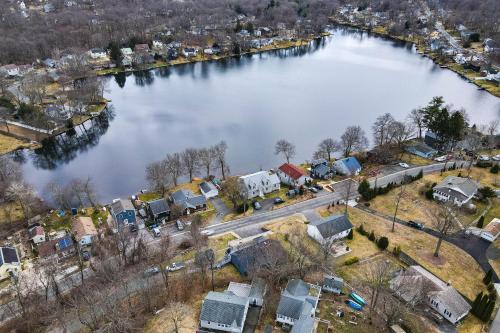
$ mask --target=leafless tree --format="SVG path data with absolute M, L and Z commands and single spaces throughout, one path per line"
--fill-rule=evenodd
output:
M 308 247 L 306 243 L 306 238 L 302 234 L 297 231 L 293 231 L 289 236 L 290 248 L 290 256 L 291 264 L 294 266 L 295 270 L 301 279 L 304 279 L 310 268 L 312 263 L 311 258 L 314 258 L 314 255 L 310 252 Z
M 394 121 L 391 125 L 389 129 L 390 133 L 391 141 L 394 144 L 399 148 L 402 148 L 403 144 L 411 138 L 414 134 L 414 128 L 412 124 L 407 122 Z
M 214 146 L 209 148 L 203 148 L 199 150 L 199 155 L 200 163 L 205 169 L 207 179 L 210 175 L 211 169 L 214 164 L 215 158 L 215 150 Z
M 319 145 L 318 148 L 318 152 L 320 152 L 324 155 L 327 156 L 328 161 L 331 161 L 331 156 L 333 153 L 341 150 L 340 143 L 331 138 L 326 138 L 328 139 L 324 139 Z
M 438 205 L 433 209 L 427 212 L 432 220 L 433 227 L 438 233 L 438 238 L 434 252 L 434 256 L 438 258 L 441 245 L 444 238 L 448 235 L 457 230 L 456 217 L 455 207 L 449 203 L 443 203 Z
M 200 164 L 199 152 L 197 149 L 193 148 L 187 148 L 187 149 L 183 151 L 181 155 L 184 168 L 189 177 L 191 183 L 193 180 L 194 175 L 198 172 Z
M 495 139 L 495 135 L 498 131 L 499 123 L 500 125 L 500 121 L 499 119 L 495 119 L 490 121 L 487 127 L 488 141 L 488 146 L 490 150 L 494 149 L 496 144 Z
M 184 303 L 178 302 L 173 302 L 165 309 L 165 315 L 171 320 L 174 327 L 172 332 L 179 333 L 181 328 L 179 326 L 182 321 L 186 318 L 192 315 L 192 309 Z
M 373 312 L 374 308 L 377 306 L 378 298 L 381 291 L 387 288 L 391 279 L 393 270 L 390 261 L 380 260 L 369 264 L 364 271 L 362 281 L 370 290 L 370 305 L 369 303 L 370 311 L 369 316 L 371 319 Z
M 165 265 L 173 258 L 174 254 L 174 250 L 171 243 L 170 235 L 166 233 L 163 233 L 158 244 L 158 249 L 155 254 L 155 262 L 158 267 L 160 267 L 165 289 L 165 295 L 168 295 L 169 291 L 169 271 Z
M 37 197 L 35 192 L 32 186 L 25 182 L 14 182 L 9 185 L 6 191 L 6 199 L 16 202 L 20 206 L 23 213 L 23 216 L 26 221 L 30 218 L 34 208 Z
M 405 194 L 406 185 L 404 184 L 404 180 L 403 180 L 398 193 L 396 197 L 396 203 L 395 210 L 394 212 L 392 225 L 391 232 L 394 232 L 397 215 L 400 203 L 401 200 Z M 405 178 L 404 176 L 403 179 Z
M 181 158 L 181 154 L 177 153 L 172 153 L 174 154 L 167 154 L 165 161 L 166 165 L 166 169 L 167 169 L 173 182 L 174 186 L 178 186 L 178 180 L 183 174 L 183 167 Z
M 372 127 L 374 139 L 375 144 L 381 146 L 391 143 L 390 128 L 395 120 L 393 116 L 389 113 L 385 113 L 377 118 L 375 122 Z
M 221 141 L 216 145 L 214 147 L 214 154 L 223 178 L 224 180 L 226 177 L 226 173 L 230 172 L 229 171 L 226 160 L 226 154 L 228 147 L 225 141 Z
M 423 109 L 419 108 L 417 109 L 413 109 L 409 115 L 410 116 L 408 116 L 410 120 L 418 130 L 418 138 L 421 139 L 423 130 L 425 128 L 424 121 L 424 114 Z
M 48 80 L 46 76 L 39 74 L 35 72 L 30 72 L 24 76 L 19 87 L 20 91 L 27 97 L 30 103 L 34 105 L 37 104 L 41 104 L 47 93 L 47 86 Z
M 3 201 L 4 197 L 5 191 L 12 182 L 18 182 L 22 181 L 23 176 L 22 169 L 18 163 L 13 161 L 10 157 L 6 155 L 2 155 L 0 158 L 0 197 Z
M 69 209 L 72 207 L 72 203 L 75 192 L 73 188 L 71 183 L 65 186 L 61 186 L 58 182 L 53 181 L 48 183 L 46 187 L 46 191 L 51 195 L 52 202 L 56 205 L 57 208 L 65 209 Z
M 290 163 L 290 159 L 292 159 L 296 154 L 296 150 L 295 145 L 286 140 L 282 139 L 276 142 L 275 147 L 275 155 L 277 155 L 282 154 L 286 160 L 287 163 Z
M 146 178 L 149 184 L 153 190 L 159 192 L 161 195 L 163 197 L 171 185 L 171 174 L 169 171 L 166 161 L 159 161 L 157 162 L 152 162 L 146 166 Z
M 233 209 L 236 209 L 238 207 L 238 203 L 244 199 L 242 193 L 242 189 L 239 182 L 238 177 L 228 177 L 223 184 L 222 189 L 224 193 L 225 196 L 230 200 L 233 205 Z
M 479 134 L 474 132 L 471 132 L 466 135 L 464 139 L 467 145 L 469 150 L 472 152 L 472 156 L 470 156 L 468 166 L 467 168 L 468 172 L 468 176 L 470 176 L 471 169 L 476 156 L 477 152 L 481 147 L 481 138 Z
M 341 146 L 345 157 L 349 156 L 352 152 L 357 151 L 361 151 L 368 146 L 368 140 L 366 137 L 364 132 L 360 126 L 349 126 L 346 130 L 341 137 Z

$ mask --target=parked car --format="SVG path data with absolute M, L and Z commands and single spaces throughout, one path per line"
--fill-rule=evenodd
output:
M 495 161 L 500 161 L 500 154 L 496 155 L 491 158 Z
M 179 263 L 173 263 L 165 268 L 170 272 L 172 272 L 180 270 L 184 268 L 185 268 L 185 264 L 181 262 L 177 262 Z
M 161 233 L 160 234 L 160 229 L 157 227 L 156 227 L 152 229 L 152 234 L 153 232 L 154 237 L 160 237 Z
M 422 223 L 410 220 L 409 222 L 408 220 L 408 225 L 411 227 L 421 230 L 424 229 L 424 225 Z
M 402 162 L 397 164 L 399 165 L 399 166 L 406 169 L 407 168 L 409 168 L 409 165 L 406 163 Z
M 178 220 L 176 222 L 176 226 L 179 231 L 185 230 L 184 229 L 185 227 L 182 221 Z
M 201 234 L 207 236 L 209 236 L 213 234 L 215 232 L 212 230 L 209 229 L 201 231 Z
M 318 193 L 318 189 L 316 189 L 316 188 L 312 186 L 308 188 L 309 190 L 310 191 L 314 193 Z
M 253 206 L 255 210 L 260 210 L 262 207 L 260 203 L 256 201 L 253 203 Z
M 156 267 L 152 267 L 145 270 L 143 274 L 145 275 L 143 276 L 150 276 L 160 273 L 160 268 L 155 266 Z
M 315 184 L 314 187 L 315 188 L 320 191 L 323 190 L 323 186 L 319 184 Z
M 275 205 L 284 203 L 284 200 L 282 198 L 278 197 L 274 199 L 274 203 Z
M 138 230 L 138 229 L 136 225 L 135 224 L 131 224 L 129 227 L 129 230 L 131 233 L 139 231 Z
M 433 160 L 440 162 L 443 162 L 447 160 L 448 158 L 448 156 L 444 155 L 444 156 L 437 157 Z
M 480 161 L 489 161 L 490 159 L 491 158 L 487 155 L 480 155 L 479 158 Z

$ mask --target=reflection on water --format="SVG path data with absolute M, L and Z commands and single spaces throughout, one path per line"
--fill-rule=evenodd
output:
M 16 153 L 15 158 L 24 163 L 23 168 L 28 181 L 42 190 L 49 181 L 66 182 L 73 178 L 92 178 L 104 203 L 119 196 L 129 195 L 145 187 L 144 170 L 148 163 L 161 159 L 168 153 L 177 152 L 189 147 L 203 147 L 212 145 L 223 139 L 229 144 L 228 159 L 232 173 L 236 174 L 277 167 L 282 161 L 274 152 L 273 145 L 279 139 L 285 138 L 296 144 L 297 152 L 294 163 L 310 159 L 319 142 L 328 137 L 339 138 L 348 125 L 361 125 L 370 136 L 371 125 L 378 115 L 390 111 L 398 120 L 404 120 L 412 108 L 424 105 L 434 96 L 439 95 L 458 108 L 464 107 L 469 113 L 472 123 L 484 124 L 500 112 L 500 100 L 459 78 L 455 73 L 441 69 L 429 60 L 417 54 L 412 45 L 372 36 L 353 29 L 337 29 L 331 37 L 316 39 L 304 46 L 212 61 L 120 74 L 106 78 L 106 97 L 112 101 L 110 109 L 98 117 L 76 128 L 74 133 L 67 133 L 45 142 L 43 147 L 33 152 Z

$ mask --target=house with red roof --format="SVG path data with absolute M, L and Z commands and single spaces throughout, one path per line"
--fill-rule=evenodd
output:
M 278 168 L 277 174 L 281 182 L 282 183 L 289 186 L 299 186 L 304 185 L 304 183 L 310 179 L 303 170 L 295 165 L 289 163 L 285 163 Z

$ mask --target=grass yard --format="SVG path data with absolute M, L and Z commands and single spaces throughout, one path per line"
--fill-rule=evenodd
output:
M 0 204 L 0 223 L 3 223 L 11 221 L 18 221 L 24 218 L 24 216 L 23 212 L 21 208 L 17 203 L 9 202 L 4 202 Z
M 483 333 L 488 332 L 488 325 L 483 322 L 474 316 L 472 315 L 468 315 L 464 320 L 457 325 L 457 332 L 460 333 Z
M 423 193 L 435 182 L 437 183 L 449 175 L 458 175 L 459 170 L 445 172 L 442 176 L 439 173 L 426 175 L 421 179 L 409 184 L 405 188 L 405 192 L 400 202 L 397 216 L 401 219 L 406 220 L 416 220 L 424 224 L 429 227 L 432 227 L 433 219 L 430 212 L 437 207 L 438 203 L 426 199 Z M 400 188 L 396 188 L 384 195 L 380 195 L 370 201 L 370 207 L 386 215 L 392 216 L 395 210 L 397 197 L 400 192 Z M 463 211 L 459 211 L 457 216 L 463 226 L 467 226 L 478 218 L 488 204 L 474 200 L 474 204 L 478 207 L 476 213 L 470 214 Z M 474 179 L 485 179 L 483 169 L 473 168 L 471 174 Z M 483 180 L 480 184 L 485 184 Z M 463 175 L 466 172 L 462 170 Z
M 490 223 L 494 218 L 500 218 L 500 199 L 498 198 L 492 198 L 491 201 L 492 204 L 491 207 L 485 215 L 483 227 Z
M 227 233 L 229 234 L 223 234 L 219 236 L 215 237 L 209 237 L 207 247 L 213 249 L 216 254 L 217 261 L 222 258 L 227 247 L 229 242 L 233 240 L 237 239 L 233 234 Z M 195 252 L 194 247 L 190 249 L 186 250 L 179 254 L 174 257 L 170 262 L 177 262 L 181 261 L 183 262 L 195 259 Z
M 416 165 L 420 166 L 421 165 L 427 165 L 435 163 L 432 159 L 427 159 L 413 154 L 407 153 L 405 152 L 402 156 L 400 160 L 403 162 L 407 163 L 412 166 Z
M 376 237 L 385 236 L 389 238 L 389 245 L 388 249 L 392 250 L 394 246 L 399 245 L 403 251 L 425 268 L 437 276 L 444 281 L 451 281 L 452 285 L 463 294 L 470 299 L 474 299 L 478 292 L 484 290 L 484 285 L 482 281 L 484 273 L 475 260 L 469 255 L 455 246 L 447 242 L 443 242 L 438 259 L 432 256 L 436 245 L 437 239 L 421 231 L 401 225 L 397 225 L 394 233 L 391 232 L 391 222 L 355 208 L 349 208 L 349 216 L 351 221 L 356 227 L 363 224 L 365 229 L 369 232 L 373 230 Z M 355 233 L 355 238 L 363 237 Z M 335 209 L 339 212 L 338 208 Z
M 0 155 L 3 154 L 11 152 L 19 149 L 23 149 L 25 148 L 29 149 L 34 148 L 38 145 L 32 144 L 26 141 L 20 140 L 16 138 L 7 135 L 1 134 L 0 135 Z

